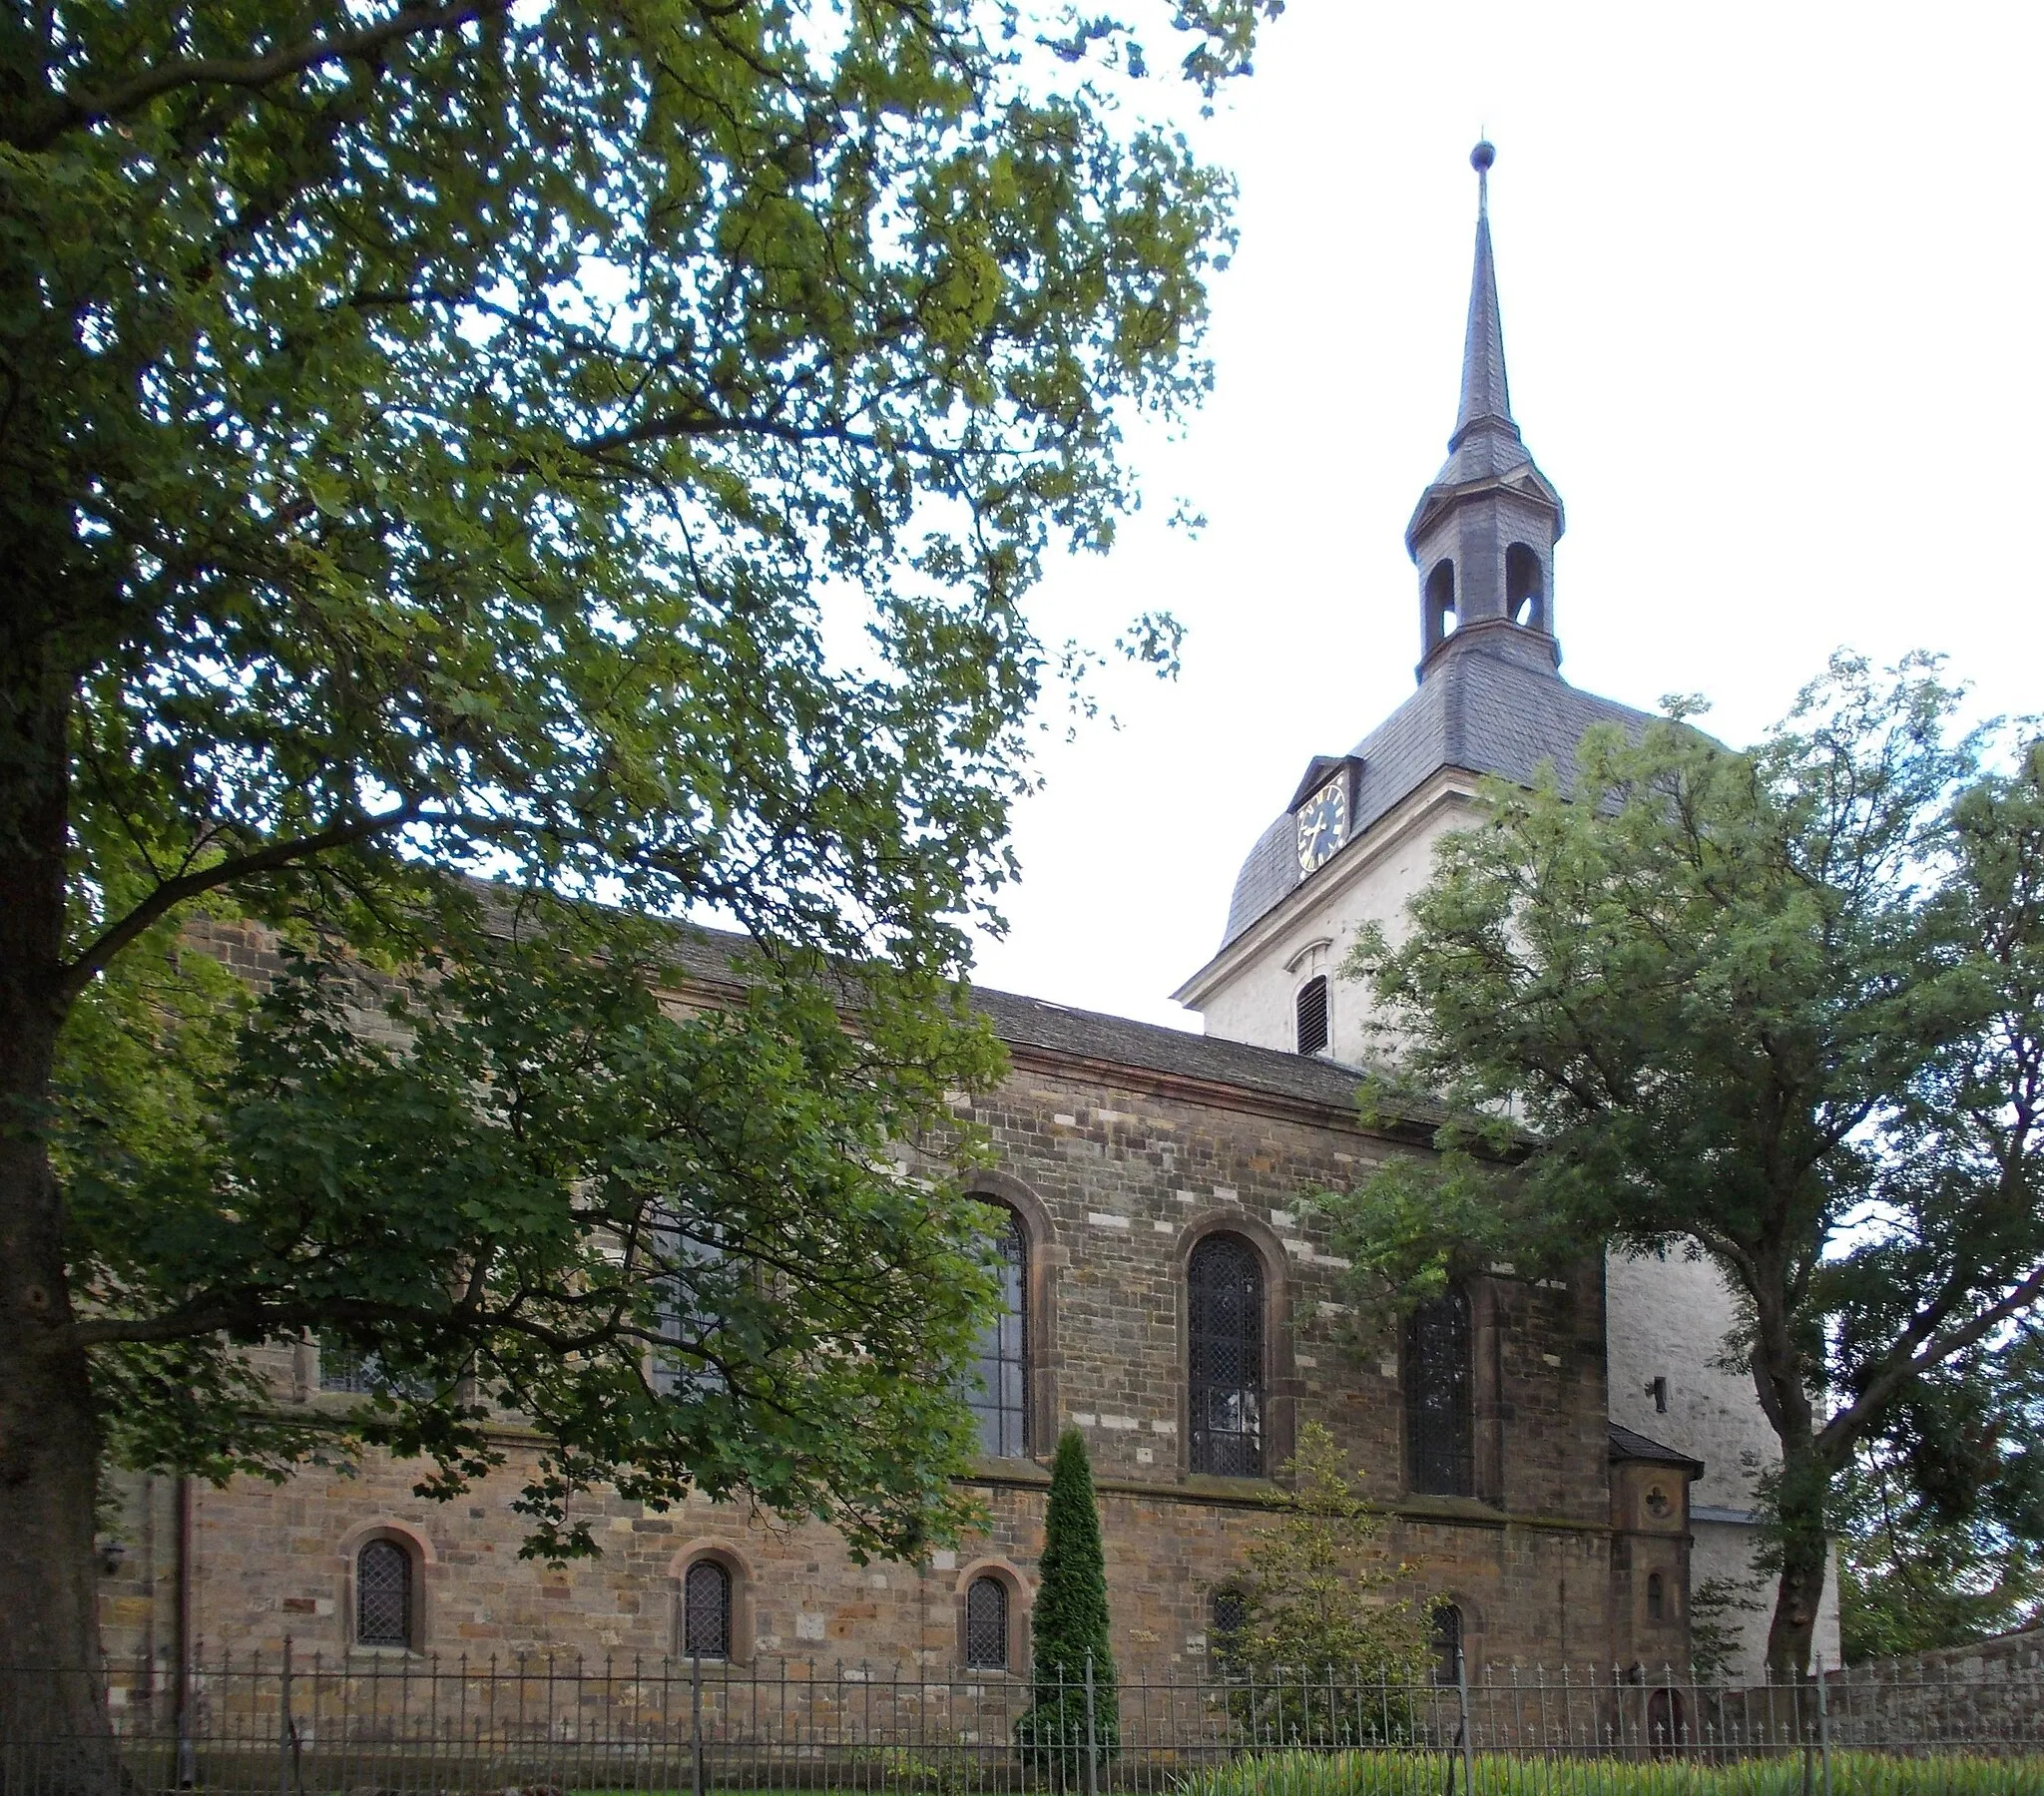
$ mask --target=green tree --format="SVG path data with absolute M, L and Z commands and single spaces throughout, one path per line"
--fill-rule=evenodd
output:
M 237 1350 L 329 1326 L 444 1393 L 369 1432 L 443 1455 L 436 1490 L 467 1474 L 451 1374 L 479 1356 L 552 1439 L 555 1473 L 534 1496 L 542 1551 L 579 1548 L 564 1493 L 625 1467 L 649 1498 L 691 1479 L 852 1519 L 853 1538 L 900 1549 L 940 1520 L 951 1425 L 895 1396 L 882 1429 L 836 1401 L 863 1373 L 948 1352 L 960 1225 L 940 1196 L 920 1236 L 873 1139 L 913 1137 L 943 1077 L 985 1077 L 988 1047 L 957 1001 L 969 918 L 993 902 L 1047 653 L 1021 607 L 1049 548 L 1106 546 L 1135 496 L 1115 450 L 1125 418 L 1182 415 L 1205 391 L 1206 280 L 1227 252 L 1229 182 L 1146 116 L 1146 51 L 1173 40 L 1199 93 L 1247 69 L 1260 0 L 1144 0 L 1136 26 L 987 1 L 231 0 L 53 0 L 0 18 L 0 1601 L 15 1658 L 85 1666 L 96 1658 L 92 1500 L 110 1421 L 146 1463 L 222 1474 L 296 1451 L 267 1425 L 243 1446 Z M 569 1325 L 553 1307 L 664 1205 L 689 1249 L 658 1276 L 707 1281 L 728 1362 L 685 1383 L 687 1424 L 617 1383 L 647 1321 L 642 1289 Z M 178 931 L 209 912 L 284 927 L 319 969 L 343 953 L 388 971 L 424 1058 L 372 1054 L 307 978 L 252 1010 L 181 954 Z M 754 937 L 757 993 L 693 1019 L 648 1011 L 629 987 L 660 961 L 630 916 L 718 916 Z M 831 1233 L 890 1272 L 861 1292 L 777 1273 Z M 459 880 L 478 873 L 556 900 L 491 923 Z M 824 1375 L 773 1356 L 765 1309 L 845 1360 Z M 1123 640 L 1168 668 L 1176 627 L 1150 617 Z M 537 1038 L 557 980 L 579 1059 Z M 406 1272 L 430 1192 L 448 1206 L 416 1278 Z M 595 897 L 622 912 L 614 940 L 563 908 Z M 855 1021 L 856 1051 L 821 1041 L 825 1011 Z M 595 1141 L 576 1119 L 616 1114 L 621 1135 Z M 457 1023 L 455 998 L 510 1008 Z M 547 1096 L 495 1097 L 529 1072 Z M 649 1079 L 637 1116 L 614 1084 Z
M 2044 1101 L 2044 746 L 2023 740 L 1997 770 L 1983 771 L 1986 741 L 1955 731 L 1956 696 L 1920 662 L 1885 679 L 1841 656 L 1779 729 L 1745 755 L 1716 744 L 1676 716 L 1629 743 L 1613 730 L 1585 735 L 1572 793 L 1548 775 L 1533 791 L 1489 786 L 1481 825 L 1446 838 L 1402 944 L 1371 933 L 1355 958 L 1400 1046 L 1402 1078 L 1445 1099 L 1453 1115 L 1438 1167 L 1399 1164 L 1331 1203 L 1365 1295 L 1402 1301 L 1437 1284 L 1454 1257 L 1559 1266 L 1585 1238 L 1641 1253 L 1700 1252 L 1723 1272 L 1745 1309 L 1733 1353 L 1749 1367 L 1784 1456 L 1772 1496 L 1781 1575 L 1768 1652 L 1778 1674 L 1806 1668 L 1836 1481 L 1899 1405 L 1932 1390 L 1939 1368 L 1998 1345 L 2044 1292 L 2039 1126 Z
M 1060 1439 L 1053 1463 L 1045 1517 L 1045 1541 L 1033 1613 L 1032 1706 L 1016 1721 L 1016 1739 L 1061 1782 L 1083 1783 L 1084 1755 L 1090 1746 L 1105 1756 L 1118 1742 L 1118 1682 L 1112 1651 L 1103 1547 L 1093 1482 L 1083 1437 L 1075 1430 L 1067 1430 Z M 1093 1691 L 1090 1742 L 1086 1688 L 1089 1677 Z
M 1313 1421 L 1301 1428 L 1296 1452 L 1283 1469 L 1288 1488 L 1278 1520 L 1254 1532 L 1244 1554 L 1244 1569 L 1223 1586 L 1240 1597 L 1239 1618 L 1215 1642 L 1231 1676 L 1243 1682 L 1229 1697 L 1236 1719 L 1257 1738 L 1348 1745 L 1397 1733 L 1408 1718 L 1402 1698 L 1358 1700 L 1359 1685 L 1405 1686 L 1422 1674 L 1427 1644 L 1427 1605 L 1392 1593 L 1409 1578 L 1410 1567 L 1387 1560 L 1380 1546 L 1381 1522 L 1351 1488 L 1345 1458 L 1325 1427 Z
M 1841 1482 L 1838 1505 L 1841 1645 L 1848 1663 L 1944 1647 L 2035 1624 L 2044 1614 L 2044 1341 L 2032 1319 L 1991 1351 L 1975 1350 L 1930 1376 L 1895 1406 L 1876 1435 L 1860 1442 Z

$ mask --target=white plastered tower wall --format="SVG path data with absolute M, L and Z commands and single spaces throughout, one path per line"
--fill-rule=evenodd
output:
M 1487 207 L 1488 145 L 1471 158 L 1484 179 L 1457 423 L 1448 461 L 1422 497 L 1406 536 L 1421 587 L 1420 688 L 1345 756 L 1315 759 L 1293 807 L 1329 777 L 1346 781 L 1348 829 L 1336 852 L 1302 869 L 1293 851 L 1297 807 L 1273 821 L 1243 866 L 1221 951 L 1174 995 L 1201 1015 L 1206 1034 L 1263 1047 L 1295 1052 L 1299 989 L 1315 975 L 1328 978 L 1328 1058 L 1359 1069 L 1384 1060 L 1396 1043 L 1370 1030 L 1366 990 L 1342 972 L 1358 930 L 1374 922 L 1396 943 L 1412 929 L 1407 903 L 1427 883 L 1440 837 L 1473 821 L 1476 786 L 1485 773 L 1529 783 L 1550 762 L 1567 776 L 1584 727 L 1611 722 L 1636 735 L 1646 714 L 1571 688 L 1560 678 L 1552 600 L 1553 550 L 1564 526 L 1559 495 L 1532 462 L 1510 413 Z M 1611 1421 L 1705 1465 L 1692 1493 L 1691 1585 L 1730 1587 L 1756 1606 L 1721 1617 L 1738 1635 L 1729 1676 L 1761 1677 L 1775 1582 L 1758 1570 L 1757 1487 L 1780 1453 L 1750 1376 L 1720 1363 L 1738 1312 L 1734 1292 L 1717 1266 L 1696 1257 L 1638 1258 L 1607 1254 L 1607 1371 Z M 1828 1579 L 1813 1644 L 1826 1663 L 1838 1662 L 1836 1575 Z
M 1377 920 L 1395 942 L 1410 929 L 1405 906 L 1427 883 L 1437 840 L 1471 820 L 1471 781 L 1445 770 L 1325 870 L 1331 876 L 1309 891 L 1300 907 L 1282 906 L 1231 946 L 1227 969 L 1200 991 L 1205 1033 L 1226 1039 L 1288 1052 L 1294 1050 L 1295 1005 L 1305 981 L 1318 975 L 1328 980 L 1329 1059 L 1359 1067 L 1383 1059 L 1385 1046 L 1370 1030 L 1365 993 L 1343 973 L 1360 927 Z

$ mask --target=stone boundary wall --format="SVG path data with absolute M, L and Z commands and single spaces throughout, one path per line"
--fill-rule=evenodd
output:
M 1901 1743 L 1915 1736 L 1992 1749 L 2044 1741 L 2044 1625 L 1950 1647 L 1827 1671 L 1823 1678 L 1832 1738 L 1839 1745 Z

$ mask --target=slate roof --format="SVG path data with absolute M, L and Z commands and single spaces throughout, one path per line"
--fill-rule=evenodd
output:
M 1608 1422 L 1609 1458 L 1614 1461 L 1629 1460 L 1680 1466 L 1690 1469 L 1693 1478 L 1700 1478 L 1705 1470 L 1704 1462 L 1677 1450 L 1665 1446 L 1614 1422 Z
M 973 1004 L 988 1017 L 1001 1039 L 1012 1047 L 1031 1047 L 1053 1053 L 1217 1083 L 1240 1089 L 1352 1111 L 1364 1071 L 1317 1057 L 1307 1057 L 1067 1007 L 986 988 L 974 988 Z M 1407 1103 L 1410 1122 L 1438 1122 L 1445 1114 Z
M 1154 1072 L 1353 1113 L 1364 1071 L 1320 1057 L 1306 1057 L 1071 1007 L 975 985 L 969 997 L 1005 1044 L 1107 1065 Z M 752 950 L 751 938 L 735 932 L 692 925 L 676 941 L 676 959 L 693 974 L 714 985 L 733 981 L 732 960 Z M 1402 1121 L 1430 1128 L 1445 1120 L 1445 1111 L 1408 1099 L 1400 1104 Z
M 1361 763 L 1349 833 L 1350 843 L 1441 768 L 1452 767 L 1530 784 L 1543 761 L 1552 761 L 1565 784 L 1573 777 L 1574 750 L 1592 723 L 1615 722 L 1636 737 L 1650 714 L 1570 686 L 1552 668 L 1544 643 L 1506 630 L 1473 630 L 1465 637 L 1450 637 L 1429 665 L 1421 685 L 1351 751 Z M 1221 947 L 1225 948 L 1299 885 L 1293 813 L 1285 812 L 1267 828 L 1241 867 Z

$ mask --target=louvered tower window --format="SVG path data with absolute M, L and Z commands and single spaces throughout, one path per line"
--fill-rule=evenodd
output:
M 1264 1471 L 1262 1428 L 1264 1401 L 1263 1353 L 1264 1293 L 1262 1266 L 1254 1249 L 1241 1237 L 1218 1233 L 1198 1242 L 1189 1266 L 1191 1468 L 1194 1472 L 1237 1477 L 1259 1477 Z
M 355 1637 L 358 1645 L 408 1647 L 412 1640 L 413 1598 L 413 1567 L 411 1557 L 402 1546 L 387 1540 L 373 1540 L 362 1547 L 357 1556 L 355 1570 Z
M 1296 1051 L 1303 1056 L 1317 1055 L 1325 1050 L 1329 1041 L 1329 1018 L 1327 981 L 1324 976 L 1315 976 L 1300 988 L 1295 1001 Z
M 1420 1494 L 1469 1495 L 1474 1491 L 1471 1446 L 1471 1371 L 1469 1305 L 1465 1292 L 1455 1289 L 1416 1308 L 1408 1324 L 1406 1362 L 1407 1434 L 1411 1489 Z
M 1009 1664 L 1009 1592 L 1004 1582 L 991 1574 L 974 1578 L 967 1590 L 965 1624 L 965 1655 L 967 1667 L 976 1669 L 1005 1670 Z
M 690 1566 L 684 1581 L 682 1643 L 685 1656 L 724 1660 L 731 1656 L 732 1626 L 732 1582 L 730 1571 L 716 1560 L 703 1559 Z
M 1019 1219 L 1004 1206 L 992 1206 L 996 1214 L 1000 1310 L 981 1335 L 968 1381 L 967 1403 L 979 1420 L 982 1452 L 992 1457 L 1015 1458 L 1028 1454 L 1027 1341 L 1025 1246 Z

